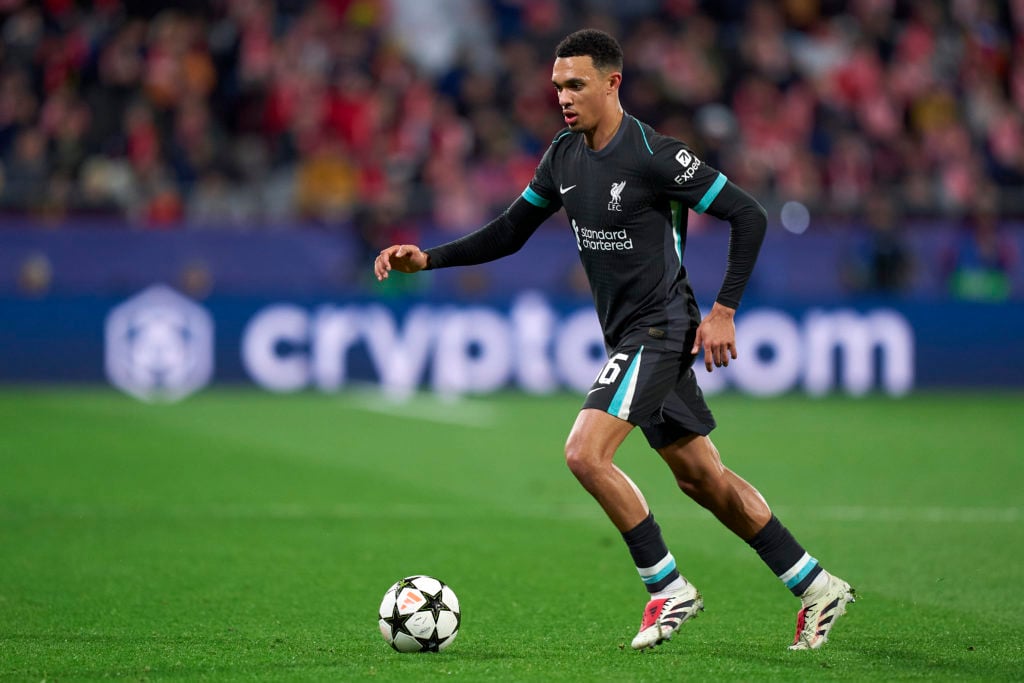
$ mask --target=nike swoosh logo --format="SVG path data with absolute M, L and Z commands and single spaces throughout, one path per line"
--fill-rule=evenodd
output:
M 573 189 L 578 185 L 574 185 L 567 187 L 562 187 L 561 184 L 559 189 L 561 194 L 565 194 Z
M 588 396 L 593 393 L 595 392 L 603 389 L 607 387 L 599 387 L 597 388 L 591 389 L 587 394 Z

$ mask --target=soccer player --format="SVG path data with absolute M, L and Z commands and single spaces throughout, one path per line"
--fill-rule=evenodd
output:
M 665 460 L 681 490 L 748 543 L 801 603 L 792 650 L 816 649 L 825 643 L 835 622 L 855 596 L 849 584 L 825 571 L 780 522 L 755 488 L 725 466 L 708 435 L 716 425 L 691 367 L 702 349 L 707 372 L 736 358 L 734 315 L 755 263 L 766 228 L 765 211 L 751 196 L 696 156 L 684 143 L 663 135 L 623 111 L 619 99 L 623 63 L 621 47 L 611 35 L 586 28 L 569 35 L 557 46 L 552 79 L 566 127 L 556 135 L 527 187 L 505 212 L 477 231 L 443 245 L 424 250 L 412 244 L 393 245 L 381 251 L 374 263 L 375 276 L 382 281 L 393 269 L 401 272 L 484 263 L 516 252 L 550 215 L 565 208 L 592 291 L 609 358 L 585 399 L 564 447 L 568 467 L 621 533 L 650 597 L 631 647 L 639 650 L 661 644 L 704 607 L 701 594 L 680 572 L 640 489 L 613 461 L 617 449 L 634 427 L 640 427 L 651 447 Z M 709 214 L 730 224 L 730 242 L 723 284 L 708 315 L 702 319 L 683 266 L 688 210 Z

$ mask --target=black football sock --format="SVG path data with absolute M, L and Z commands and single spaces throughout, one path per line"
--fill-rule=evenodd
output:
M 770 520 L 748 543 L 775 574 L 795 596 L 800 597 L 823 571 L 815 558 L 811 557 L 774 515 Z
M 667 589 L 677 587 L 672 585 L 677 581 L 681 587 L 686 584 L 677 569 L 675 559 L 668 550 L 662 536 L 660 528 L 653 518 L 653 514 L 649 514 L 642 522 L 632 529 L 622 534 L 643 582 L 649 593 L 656 594 Z

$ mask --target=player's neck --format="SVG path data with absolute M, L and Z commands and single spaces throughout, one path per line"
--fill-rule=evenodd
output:
M 614 137 L 620 126 L 624 117 L 624 112 L 621 107 L 616 107 L 614 111 L 609 115 L 603 118 L 595 128 L 585 135 L 585 141 L 589 148 L 595 151 L 599 151 L 605 147 Z

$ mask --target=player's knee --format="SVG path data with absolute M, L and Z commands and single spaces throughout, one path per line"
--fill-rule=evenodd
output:
M 593 476 L 596 469 L 597 460 L 581 440 L 570 437 L 565 446 L 565 457 L 567 466 L 576 478 L 581 481 L 586 481 Z
M 566 445 L 564 454 L 566 463 L 569 469 L 578 479 L 585 475 L 589 468 L 587 461 L 580 449 L 570 441 Z

